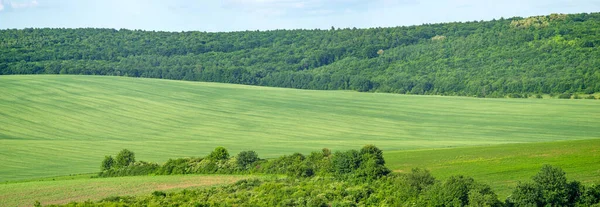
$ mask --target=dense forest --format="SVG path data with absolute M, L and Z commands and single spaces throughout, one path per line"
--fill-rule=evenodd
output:
M 166 32 L 86 28 L 78 29 L 19 29 L 0 30 L 0 75 L 15 74 L 69 74 L 108 75 L 216 82 L 322 90 L 348 90 L 395 93 L 453 95 L 487 97 L 499 97 L 541 94 L 600 93 L 600 13 L 558 14 L 525 18 L 518 17 L 498 20 L 367 29 L 345 28 L 332 28 L 328 30 L 287 30 L 208 33 L 204 32 Z
M 541 169 L 530 181 L 519 183 L 505 200 L 501 200 L 489 185 L 479 182 L 468 176 L 456 175 L 440 181 L 432 176 L 428 170 L 416 168 L 406 173 L 391 173 L 384 165 L 383 151 L 372 145 L 367 145 L 359 150 L 340 151 L 333 153 L 329 149 L 313 152 L 307 156 L 297 153 L 268 160 L 260 159 L 254 151 L 244 151 L 232 157 L 225 148 L 219 147 L 205 157 L 195 158 L 172 159 L 162 165 L 135 161 L 135 154 L 128 150 L 123 150 L 114 158 L 106 156 L 102 163 L 100 175 L 141 175 L 134 172 L 143 172 L 152 174 L 227 173 L 246 173 L 287 174 L 287 177 L 267 177 L 242 180 L 230 185 L 168 193 L 156 190 L 152 195 L 136 197 L 126 196 L 112 196 L 96 202 L 70 203 L 65 206 L 467 206 L 488 207 L 549 206 L 600 206 L 600 185 L 586 186 L 577 181 L 568 181 L 565 173 L 561 168 L 545 165 Z

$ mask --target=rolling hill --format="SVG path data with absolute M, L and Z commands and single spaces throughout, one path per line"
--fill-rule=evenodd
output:
M 92 172 L 99 171 L 100 161 L 104 155 L 114 154 L 124 148 L 134 151 L 138 160 L 162 162 L 169 158 L 196 156 L 204 156 L 217 146 L 224 146 L 234 154 L 242 150 L 256 150 L 262 158 L 297 152 L 305 153 L 326 147 L 335 150 L 358 148 L 366 144 L 375 144 L 385 151 L 442 148 L 572 140 L 596 139 L 600 137 L 600 118 L 600 102 L 591 100 L 529 99 L 485 99 L 457 97 L 401 95 L 344 91 L 316 91 L 211 83 L 103 76 L 68 76 L 38 75 L 34 76 L 0 76 L 0 144 L 3 148 L 0 152 L 0 181 Z
M 242 84 L 307 89 L 332 90 L 348 90 L 410 94 L 448 95 L 488 97 L 518 97 L 547 94 L 569 97 L 573 94 L 591 94 L 600 92 L 600 13 L 581 13 L 577 14 L 552 14 L 544 16 L 504 18 L 490 21 L 460 22 L 401 27 L 360 29 L 352 28 L 333 28 L 329 30 L 284 30 L 206 33 L 208 32 L 164 32 L 85 28 L 79 29 L 40 29 L 0 30 L 0 75 L 15 74 L 59 74 L 110 75 Z

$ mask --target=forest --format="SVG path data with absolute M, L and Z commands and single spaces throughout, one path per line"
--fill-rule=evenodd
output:
M 194 31 L 186 32 L 168 32 L 115 29 L 83 28 L 79 29 L 39 28 L 0 30 L 0 75 L 17 74 L 73 74 L 119 76 L 214 82 L 321 90 L 347 90 L 409 94 L 449 95 L 485 97 L 526 97 L 542 94 L 569 97 L 573 94 L 591 94 L 600 92 L 600 13 L 581 13 L 577 14 L 556 14 L 524 18 L 518 17 L 488 21 L 461 22 L 387 28 L 332 28 L 328 30 L 287 30 L 222 32 L 214 33 Z
M 492 207 L 511 206 L 600 206 L 600 185 L 583 185 L 579 182 L 567 180 L 566 173 L 559 167 L 544 165 L 537 174 L 532 176 L 530 181 L 519 183 L 505 200 L 501 200 L 489 185 L 479 182 L 468 176 L 457 175 L 441 180 L 435 179 L 427 169 L 415 168 L 405 173 L 394 173 L 385 167 L 385 162 L 382 150 L 372 145 L 367 145 L 359 150 L 338 151 L 334 153 L 327 149 L 313 152 L 307 156 L 297 153 L 267 160 L 259 158 L 255 151 L 243 151 L 235 156 L 230 156 L 226 148 L 218 147 L 206 157 L 194 158 L 172 159 L 162 165 L 135 161 L 135 154 L 131 151 L 124 149 L 114 158 L 106 156 L 102 163 L 100 176 L 152 175 L 206 173 L 226 174 L 230 173 L 251 174 L 259 173 L 275 175 L 261 179 L 254 178 L 241 180 L 233 184 L 202 189 L 187 189 L 176 192 L 155 191 L 149 196 L 112 196 L 99 201 L 73 202 L 64 206 L 488 206 Z M 283 173 L 288 177 L 277 177 Z M 38 201 L 35 206 L 42 206 Z

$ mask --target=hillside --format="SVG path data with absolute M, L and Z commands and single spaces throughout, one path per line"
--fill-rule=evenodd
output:
M 518 97 L 539 94 L 564 95 L 568 98 L 572 93 L 589 94 L 600 92 L 600 13 L 578 14 L 516 18 L 458 23 L 432 24 L 404 27 L 360 29 L 302 30 L 252 31 L 223 33 L 189 32 L 163 32 L 104 29 L 44 29 L 0 30 L 0 74 L 63 74 L 112 75 L 215 82 L 308 89 L 331 90 L 349 90 L 414 94 L 452 95 L 488 97 Z
M 105 156 L 126 148 L 136 152 L 138 160 L 161 162 L 171 158 L 205 155 L 217 146 L 224 146 L 234 154 L 242 150 L 256 150 L 261 157 L 267 158 L 295 152 L 305 153 L 325 147 L 337 150 L 361 147 L 366 144 L 374 144 L 387 151 L 395 150 L 439 148 L 564 140 L 599 139 L 600 113 L 600 102 L 591 100 L 529 99 L 486 99 L 432 96 L 421 96 L 335 91 L 315 91 L 223 84 L 119 77 L 87 76 L 45 76 L 0 76 L 0 132 L 0 143 L 4 149 L 0 155 L 0 181 L 100 171 L 99 161 Z

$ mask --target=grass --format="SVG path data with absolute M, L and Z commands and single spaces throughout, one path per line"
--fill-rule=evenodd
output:
M 580 181 L 585 184 L 600 184 L 600 139 L 593 140 L 561 141 L 542 143 L 510 144 L 480 147 L 465 147 L 449 149 L 415 150 L 388 152 L 384 152 L 388 167 L 398 172 L 409 172 L 413 168 L 418 167 L 428 169 L 437 178 L 442 180 L 454 175 L 464 175 L 471 176 L 476 180 L 490 185 L 499 195 L 502 200 L 511 193 L 518 182 L 530 181 L 532 176 L 536 174 L 545 163 L 562 168 L 566 173 L 568 179 Z
M 256 150 L 262 158 L 297 152 L 305 153 L 327 147 L 333 150 L 356 149 L 366 144 L 375 144 L 385 151 L 480 146 L 514 143 L 546 142 L 562 140 L 579 140 L 600 138 L 600 100 L 522 99 L 482 99 L 461 97 L 419 96 L 352 92 L 346 91 L 313 91 L 211 83 L 116 77 L 86 76 L 41 76 L 0 76 L 0 170 L 0 182 L 98 171 L 104 155 L 115 154 L 124 148 L 134 151 L 138 160 L 163 162 L 170 158 L 206 155 L 217 146 L 224 146 L 233 154 L 243 150 Z
M 232 183 L 250 176 L 230 175 L 189 175 L 159 176 L 124 177 L 110 178 L 101 178 L 93 179 L 88 176 L 66 176 L 48 179 L 23 182 L 10 182 L 0 184 L 0 206 L 32 206 L 36 200 L 45 205 L 52 204 L 65 204 L 74 201 L 80 202 L 90 200 L 95 201 L 112 196 L 124 196 L 147 195 L 155 191 L 162 191 L 166 192 L 192 188 L 197 188 Z

